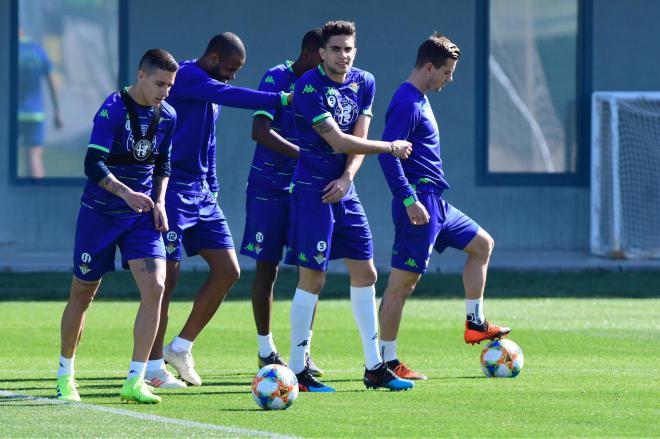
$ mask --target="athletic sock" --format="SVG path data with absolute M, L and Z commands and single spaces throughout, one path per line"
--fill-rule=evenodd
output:
M 171 344 L 171 347 L 173 351 L 178 353 L 183 352 L 191 352 L 193 344 L 193 342 L 182 338 L 178 336 L 175 336 Z
M 155 360 L 148 360 L 146 367 L 147 372 L 157 371 L 162 369 L 166 369 L 165 363 L 163 358 Z
M 305 353 L 308 355 L 310 355 L 311 349 L 311 344 L 313 333 L 313 332 L 310 328 L 308 338 L 308 342 L 306 346 L 305 347 Z
M 377 325 L 377 316 L 375 296 L 375 285 L 367 287 L 350 287 L 350 296 L 353 315 L 361 337 L 365 359 L 365 366 L 370 370 L 376 368 L 382 361 L 379 351 Z
M 131 361 L 128 374 L 127 379 L 130 379 L 136 376 L 144 377 L 144 373 L 146 368 L 147 363 L 145 362 L 141 362 Z
M 396 339 L 392 341 L 388 341 L 380 340 L 379 344 L 380 346 L 380 351 L 383 361 L 387 362 L 392 361 L 397 359 L 397 341 Z
M 485 320 L 483 310 L 483 297 L 478 299 L 465 299 L 466 311 L 466 315 L 467 321 L 479 326 L 483 326 Z
M 291 334 L 290 338 L 291 346 L 289 367 L 295 373 L 299 373 L 303 371 L 305 367 L 305 348 L 309 342 L 309 334 L 315 306 L 318 300 L 318 295 L 297 288 L 292 302 L 290 319 L 291 323 Z
M 269 332 L 268 335 L 263 336 L 258 334 L 257 333 L 259 351 L 259 355 L 264 358 L 268 356 L 273 352 L 277 352 L 276 348 L 273 341 L 272 333 Z
M 69 375 L 74 376 L 74 363 L 75 355 L 70 358 L 70 359 L 60 356 L 58 372 L 57 373 L 57 377 L 64 375 Z

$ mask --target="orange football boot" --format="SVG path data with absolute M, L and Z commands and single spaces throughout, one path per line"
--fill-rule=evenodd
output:
M 411 369 L 406 365 L 397 359 L 386 362 L 387 366 L 399 377 L 404 379 L 413 380 L 427 380 L 427 376 L 419 373 Z
M 499 326 L 490 321 L 484 321 L 484 328 L 480 328 L 470 322 L 466 321 L 465 326 L 464 339 L 466 343 L 473 344 L 478 344 L 484 340 L 491 340 L 505 337 L 510 333 L 511 329 L 508 327 Z

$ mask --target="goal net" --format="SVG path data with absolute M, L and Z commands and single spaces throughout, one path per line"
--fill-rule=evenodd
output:
M 591 192 L 591 251 L 595 254 L 616 258 L 660 258 L 660 92 L 595 92 L 592 99 Z

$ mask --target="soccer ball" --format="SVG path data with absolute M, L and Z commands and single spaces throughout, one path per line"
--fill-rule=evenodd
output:
M 281 410 L 286 409 L 293 404 L 297 397 L 299 392 L 298 383 L 295 375 L 288 367 L 273 364 L 262 367 L 255 376 L 252 383 L 252 396 L 258 406 L 265 410 Z
M 484 348 L 481 354 L 481 366 L 483 371 L 487 377 L 502 378 L 512 378 L 517 376 L 523 367 L 524 363 L 524 356 L 522 351 L 518 345 L 509 339 L 499 339 L 491 342 Z

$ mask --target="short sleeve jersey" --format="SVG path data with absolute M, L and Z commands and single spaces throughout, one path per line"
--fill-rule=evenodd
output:
M 247 192 L 269 197 L 288 197 L 288 192 L 296 162 L 294 159 L 272 150 L 257 142 L 248 180 Z M 276 108 L 266 108 L 255 111 L 254 116 L 261 115 L 271 119 L 270 128 L 282 137 L 294 144 L 299 144 L 296 132 L 294 112 L 291 106 Z M 259 87 L 259 91 L 275 92 L 289 92 L 293 90 L 297 78 L 292 69 L 293 62 L 287 61 L 270 69 L 263 75 Z
M 386 124 L 382 139 L 386 141 L 400 140 L 407 140 L 412 143 L 412 152 L 407 160 L 399 160 L 390 155 L 384 154 L 379 157 L 385 176 L 394 195 L 407 196 L 412 193 L 409 185 L 414 185 L 420 183 L 432 184 L 441 189 L 450 188 L 445 179 L 442 164 L 439 131 L 432 109 L 427 97 L 411 84 L 406 82 L 402 84 L 393 96 L 386 114 Z
M 113 175 L 133 191 L 151 195 L 154 166 L 154 160 L 163 153 L 169 159 L 172 143 L 172 136 L 176 123 L 176 111 L 168 104 L 162 101 L 159 122 L 152 140 L 152 149 L 148 151 L 143 148 L 136 149 L 128 113 L 119 93 L 115 92 L 106 99 L 94 117 L 92 131 L 88 147 L 98 149 L 109 154 L 105 165 Z M 106 214 L 129 216 L 135 214 L 122 199 L 106 190 L 93 181 L 88 179 L 81 200 L 83 205 Z M 135 107 L 143 134 L 147 132 L 155 108 L 140 105 L 135 102 Z
M 372 116 L 371 110 L 375 93 L 375 79 L 371 73 L 352 67 L 343 83 L 337 83 L 328 77 L 321 65 L 320 66 L 302 75 L 296 82 L 294 103 L 297 133 L 299 138 L 300 156 L 293 177 L 293 191 L 301 190 L 319 192 L 331 181 L 340 177 L 345 169 L 347 155 L 336 153 L 328 143 L 314 130 L 313 126 L 326 118 L 332 117 L 343 133 L 351 134 L 360 115 Z M 356 195 L 352 184 L 343 199 L 349 199 Z

